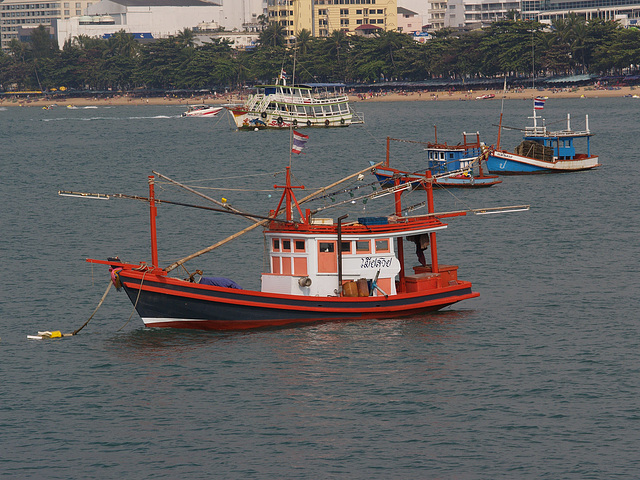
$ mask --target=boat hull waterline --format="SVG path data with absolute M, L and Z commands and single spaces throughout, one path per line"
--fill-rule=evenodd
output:
M 155 274 L 131 270 L 129 266 L 118 273 L 124 289 L 146 326 L 219 330 L 233 330 L 310 323 L 333 320 L 394 318 L 439 310 L 454 303 L 479 296 L 478 292 L 471 292 L 471 282 L 459 281 L 455 284 L 427 291 L 407 293 L 390 296 L 350 297 L 306 297 L 295 295 L 285 295 L 196 284 Z
M 459 175 L 455 176 L 437 178 L 434 182 L 435 185 L 453 188 L 478 188 L 489 187 L 503 182 L 496 176 L 472 176 Z M 405 174 L 407 172 L 394 171 L 386 170 L 381 168 L 377 168 L 375 174 L 382 188 L 390 187 L 394 185 L 394 175 L 398 173 Z M 401 177 L 401 183 L 411 182 L 414 188 L 422 188 L 422 183 L 419 178 L 408 176 Z

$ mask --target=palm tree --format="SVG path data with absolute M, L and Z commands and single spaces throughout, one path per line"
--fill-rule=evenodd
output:
M 306 29 L 302 29 L 296 37 L 296 44 L 298 51 L 301 55 L 305 55 L 311 47 L 313 40 L 312 35 L 310 31 Z
M 285 40 L 285 34 L 286 30 L 284 26 L 283 26 L 278 23 L 273 22 L 265 29 L 260 33 L 259 37 L 259 41 L 262 46 L 269 46 L 273 47 L 280 46 L 284 46 Z
M 135 57 L 138 53 L 139 49 L 139 45 L 132 34 L 128 33 L 123 29 L 113 34 L 108 40 L 108 47 L 111 54 L 131 58 Z
M 175 38 L 176 42 L 179 46 L 183 48 L 188 47 L 193 48 L 195 45 L 195 36 L 192 29 L 188 28 L 184 28 L 183 30 L 179 32 Z

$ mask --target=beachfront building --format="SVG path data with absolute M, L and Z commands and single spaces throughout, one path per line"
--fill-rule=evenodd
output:
M 242 30 L 232 30 L 234 31 L 221 30 L 218 24 L 214 22 L 202 22 L 193 29 L 194 37 L 196 45 L 200 45 L 211 42 L 213 40 L 225 40 L 232 43 L 233 48 L 240 50 L 249 50 L 256 47 L 259 42 L 260 33 L 265 26 L 258 23 L 245 23 Z
M 303 29 L 310 31 L 313 37 L 326 37 L 336 30 L 340 30 L 350 34 L 355 34 L 357 27 L 371 26 L 370 31 L 374 31 L 378 29 L 396 31 L 398 27 L 397 19 L 398 13 L 397 0 L 268 0 L 268 18 L 270 22 L 275 22 L 285 27 L 287 37 L 291 38 L 295 36 Z M 364 29 L 360 28 L 359 33 Z
M 80 16 L 84 11 L 95 0 L 63 1 L 51 1 L 43 4 L 41 0 L 5 0 L 0 2 L 0 47 L 6 51 L 12 39 L 24 41 L 28 40 L 31 31 L 41 25 L 49 29 L 53 36 L 54 30 L 53 25 L 57 19 L 68 19 L 74 16 Z
M 445 16 L 447 9 L 447 0 L 430 0 L 429 3 L 428 13 L 427 30 L 431 32 L 440 30 L 445 28 Z
M 231 32 L 239 32 L 253 25 L 258 25 L 258 17 L 264 13 L 265 0 L 228 0 L 223 3 L 218 0 L 102 0 L 87 7 L 85 15 L 55 22 L 58 44 L 62 47 L 65 41 L 81 35 L 104 38 L 120 30 L 133 34 L 136 39 L 151 39 L 175 36 L 186 28 L 195 29 L 202 24 L 213 25 Z M 255 43 L 254 39 L 242 37 L 241 42 Z
M 533 19 L 549 25 L 554 19 L 565 18 L 571 13 L 584 17 L 588 20 L 596 18 L 613 21 L 617 20 L 624 26 L 636 25 L 640 16 L 640 0 L 574 0 L 570 2 L 555 0 L 522 0 L 521 11 L 521 17 L 525 19 Z
M 444 19 L 444 27 L 458 29 L 474 29 L 488 26 L 495 21 L 505 19 L 509 11 L 520 11 L 520 0 L 448 0 L 446 6 L 446 11 Z
M 432 32 L 446 28 L 462 29 L 466 30 L 485 27 L 495 21 L 506 18 L 509 11 L 516 11 L 522 19 L 530 19 L 549 24 L 557 18 L 564 18 L 570 13 L 574 13 L 584 17 L 588 20 L 595 18 L 601 18 L 607 20 L 617 20 L 624 26 L 630 26 L 640 24 L 640 0 L 480 0 L 429 0 L 428 21 L 428 31 Z
M 398 6 L 397 9 L 397 31 L 403 33 L 411 33 L 423 30 L 422 29 L 422 17 L 418 13 L 403 7 Z

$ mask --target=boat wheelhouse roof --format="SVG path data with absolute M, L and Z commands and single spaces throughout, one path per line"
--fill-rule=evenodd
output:
M 303 89 L 326 88 L 343 88 L 347 85 L 343 83 L 306 83 L 304 84 L 299 84 L 285 85 L 279 84 L 257 85 L 254 87 L 258 88 L 277 87 L 288 88 Z
M 398 217 L 392 216 L 391 218 L 385 217 L 374 217 L 376 221 L 372 222 L 366 218 L 361 219 L 357 222 L 344 223 L 341 228 L 343 236 L 358 236 L 364 238 L 395 237 L 401 237 L 409 235 L 417 235 L 447 228 L 446 224 L 440 221 L 439 217 L 431 216 L 409 217 Z M 326 225 L 291 223 L 287 223 L 283 221 L 273 220 L 270 225 L 269 234 L 282 233 L 309 236 L 336 235 L 337 229 L 337 224 Z

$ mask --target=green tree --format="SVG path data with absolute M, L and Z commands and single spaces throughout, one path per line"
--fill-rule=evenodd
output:
M 260 33 L 259 38 L 259 42 L 262 46 L 277 47 L 285 45 L 285 34 L 286 30 L 285 27 L 275 22 L 271 22 L 269 26 Z
M 298 33 L 296 37 L 296 41 L 295 45 L 298 53 L 301 57 L 307 54 L 307 52 L 312 48 L 313 37 L 310 31 L 306 29 L 302 29 Z
M 182 48 L 193 48 L 195 45 L 195 36 L 193 30 L 189 28 L 185 28 L 175 36 L 175 40 L 178 46 Z

